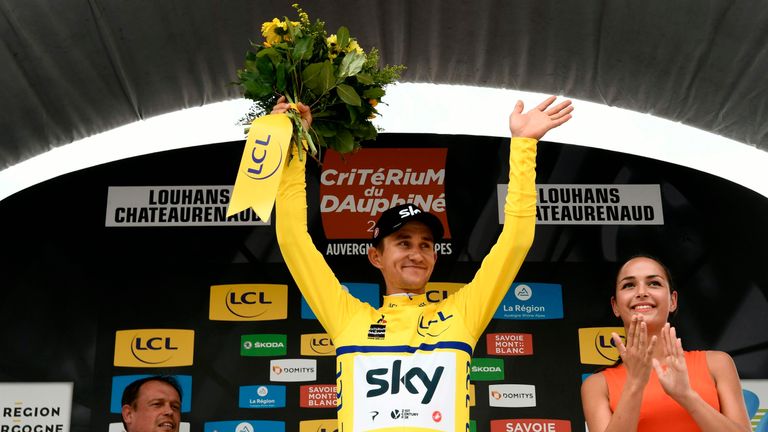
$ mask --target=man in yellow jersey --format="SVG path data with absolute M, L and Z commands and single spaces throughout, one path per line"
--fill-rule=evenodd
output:
M 551 96 L 530 111 L 523 113 L 523 102 L 518 101 L 509 118 L 511 135 L 509 185 L 504 207 L 505 222 L 497 242 L 486 257 L 471 282 L 440 303 L 428 303 L 424 292 L 437 258 L 434 246 L 443 234 L 443 228 L 436 216 L 426 213 L 413 204 L 405 204 L 383 212 L 374 229 L 373 244 L 368 253 L 369 262 L 382 271 L 386 289 L 383 306 L 377 310 L 347 293 L 312 242 L 307 230 L 307 211 L 304 163 L 295 158 L 285 168 L 276 199 L 276 232 L 283 257 L 297 285 L 336 346 L 339 431 L 439 431 L 464 432 L 469 430 L 469 382 L 471 357 L 475 345 L 514 279 L 533 241 L 536 209 L 535 164 L 537 142 L 545 133 L 569 120 L 573 109 L 569 99 L 552 107 L 556 98 Z M 311 126 L 311 114 L 308 106 L 298 105 L 307 127 Z M 271 113 L 284 113 L 289 106 L 281 97 Z

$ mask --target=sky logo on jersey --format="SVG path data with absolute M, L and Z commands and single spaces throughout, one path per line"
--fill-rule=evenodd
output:
M 204 432 L 285 432 L 285 423 L 281 421 L 251 420 L 236 420 L 232 421 L 226 421 L 204 422 Z
M 116 331 L 115 339 L 114 366 L 129 367 L 165 367 L 188 366 L 193 364 L 194 330 L 164 329 L 138 329 Z
M 428 282 L 425 288 L 425 296 L 430 303 L 437 303 L 443 301 L 449 296 L 461 289 L 465 284 L 460 283 L 442 282 Z
M 314 420 L 300 421 L 299 426 L 299 432 L 338 432 L 338 423 L 337 419 L 322 419 L 318 420 Z
M 316 381 L 317 361 L 313 359 L 281 359 L 270 361 L 270 381 L 279 382 L 289 382 L 312 381 Z
M 421 404 L 429 404 L 433 397 L 445 368 L 442 366 L 437 367 L 431 377 L 423 368 L 417 366 L 403 371 L 402 360 L 394 360 L 391 369 L 387 368 L 379 368 L 370 370 L 366 374 L 366 382 L 375 386 L 366 393 L 367 397 L 372 398 L 380 396 L 388 393 L 395 394 L 399 393 L 401 384 L 404 384 L 405 389 L 410 393 L 416 395 L 421 395 L 421 393 L 414 383 L 419 381 L 425 390 L 423 396 L 420 401 Z
M 491 333 L 487 335 L 487 351 L 489 355 L 512 356 L 533 355 L 533 347 L 532 334 L 526 333 Z
M 374 309 L 378 309 L 381 305 L 381 297 L 378 284 L 366 283 L 343 283 L 342 285 L 351 295 L 360 300 L 371 305 Z M 301 319 L 318 319 L 311 309 L 303 296 L 302 295 L 301 304 Z
M 287 319 L 287 303 L 288 289 L 287 285 L 277 284 L 229 284 L 227 285 L 211 285 L 210 298 L 209 319 L 215 321 L 258 321 Z
M 536 391 L 534 385 L 514 384 L 501 384 L 499 385 L 489 385 L 488 391 L 489 393 L 489 405 L 493 407 L 512 407 L 516 408 L 525 407 L 536 407 Z
M 139 379 L 151 376 L 147 374 L 135 375 L 113 376 L 110 400 L 110 413 L 121 413 L 122 405 L 121 400 L 124 389 L 131 383 Z M 181 412 L 190 412 L 191 408 L 192 392 L 192 379 L 191 375 L 172 375 L 178 381 L 182 391 L 182 401 Z
M 457 370 L 455 353 L 433 351 L 429 353 L 418 352 L 413 354 L 378 356 L 356 356 L 352 363 L 352 375 L 356 393 L 361 396 L 354 401 L 355 430 L 368 430 L 404 427 L 434 430 L 454 430 L 455 415 L 454 410 L 445 408 L 455 406 L 457 390 L 455 377 Z
M 563 319 L 562 288 L 560 284 L 537 283 L 513 283 L 492 318 L 510 320 L 532 320 Z
M 285 407 L 286 397 L 286 390 L 285 386 L 262 385 L 256 385 L 252 386 L 241 386 L 239 389 L 239 408 L 281 408 Z
M 611 333 L 614 332 L 618 333 L 622 340 L 625 340 L 625 333 L 623 327 L 595 327 L 591 328 L 578 328 L 580 360 L 582 364 L 603 365 L 613 365 L 619 358 L 619 353 L 612 340 Z
M 571 432 L 571 426 L 570 421 L 566 420 L 542 419 L 505 419 L 503 420 L 491 420 L 491 427 L 490 432 Z
M 287 352 L 287 335 L 283 334 L 252 334 L 248 335 L 241 335 L 240 352 L 240 356 L 269 356 L 267 357 L 284 356 Z
M 503 359 L 489 358 L 472 358 L 471 362 L 470 375 L 471 381 L 489 381 L 504 380 L 504 363 Z
M 313 334 L 301 334 L 301 349 L 300 354 L 303 356 L 331 356 L 335 355 L 335 347 L 329 335 L 325 333 L 317 333 Z
M 305 408 L 336 408 L 337 404 L 337 388 L 335 384 L 326 384 L 324 385 L 304 385 L 300 386 L 300 407 Z

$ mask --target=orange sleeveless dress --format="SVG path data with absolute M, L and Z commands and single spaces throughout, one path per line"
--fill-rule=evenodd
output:
M 661 431 L 690 432 L 696 432 L 700 431 L 693 419 L 681 406 L 665 393 L 656 375 L 655 371 L 651 371 L 649 381 L 644 390 L 638 425 L 637 432 L 656 432 Z M 720 408 L 716 385 L 711 375 L 707 364 L 705 351 L 685 351 L 685 356 L 691 387 L 709 404 L 719 412 Z M 626 377 L 626 368 L 622 365 L 601 371 L 607 381 L 611 411 L 615 412 L 621 395 Z

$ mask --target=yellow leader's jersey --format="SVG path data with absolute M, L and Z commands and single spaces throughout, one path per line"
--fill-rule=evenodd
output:
M 512 138 L 510 152 L 510 181 L 505 202 L 505 223 L 497 242 L 483 261 L 472 281 L 440 303 L 429 303 L 424 295 L 410 296 L 397 295 L 384 297 L 382 307 L 377 310 L 346 292 L 313 244 L 307 230 L 307 213 L 304 164 L 295 158 L 285 169 L 276 200 L 276 222 L 278 241 L 285 261 L 296 283 L 320 322 L 333 340 L 337 357 L 337 406 L 340 432 L 375 431 L 439 431 L 464 432 L 469 430 L 469 402 L 470 362 L 474 347 L 514 279 L 532 243 L 535 229 L 535 171 L 536 139 Z

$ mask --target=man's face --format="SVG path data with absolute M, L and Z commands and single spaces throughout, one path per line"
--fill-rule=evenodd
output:
M 141 386 L 138 397 L 133 405 L 123 405 L 122 410 L 123 419 L 127 427 L 127 432 L 179 432 L 181 402 L 179 394 L 171 385 L 161 381 L 148 381 Z
M 381 270 L 387 287 L 387 294 L 406 293 L 422 294 L 434 268 L 437 256 L 434 247 L 434 239 L 431 231 L 424 223 L 412 221 L 406 224 L 399 230 L 387 236 L 381 240 L 381 248 L 369 248 L 369 259 L 373 265 Z

